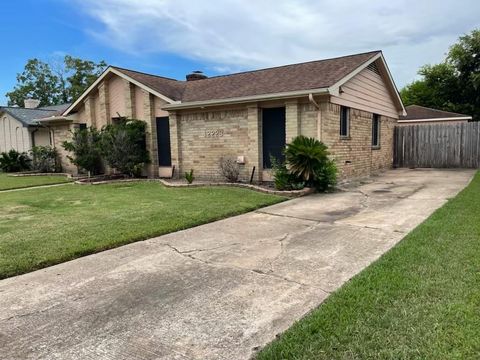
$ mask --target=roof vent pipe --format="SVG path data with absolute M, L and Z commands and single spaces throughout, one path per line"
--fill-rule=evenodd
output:
M 205 79 L 209 78 L 201 71 L 193 71 L 193 72 L 185 76 L 187 81 L 192 81 Z

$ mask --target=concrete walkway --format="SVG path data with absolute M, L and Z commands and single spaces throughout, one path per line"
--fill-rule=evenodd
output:
M 236 217 L 122 247 L 21 276 L 0 281 L 0 358 L 9 359 L 248 359 L 260 348 L 322 301 L 332 292 L 398 242 L 407 233 L 467 185 L 475 172 L 466 170 L 392 170 L 368 183 L 345 192 L 326 195 L 315 195 L 293 200 Z

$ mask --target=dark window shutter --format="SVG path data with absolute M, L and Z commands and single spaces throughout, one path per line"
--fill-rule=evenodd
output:
M 159 166 L 171 166 L 171 155 L 170 138 L 169 117 L 156 117 L 157 137 L 157 146 Z
M 270 156 L 276 158 L 278 162 L 283 163 L 284 161 L 284 153 L 283 153 L 286 143 L 286 118 L 285 107 L 278 108 L 266 108 L 262 109 L 262 122 L 263 164 L 263 169 L 270 169 L 272 166 Z

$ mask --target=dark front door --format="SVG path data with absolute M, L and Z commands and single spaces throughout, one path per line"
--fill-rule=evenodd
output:
M 262 131 L 263 153 L 263 168 L 268 169 L 272 167 L 270 158 L 271 156 L 275 158 L 280 162 L 284 162 L 284 156 L 283 151 L 286 145 L 285 114 L 285 107 L 278 108 L 270 108 L 262 109 Z
M 156 117 L 157 136 L 157 140 L 158 156 L 159 166 L 171 166 L 171 154 L 170 141 L 169 118 L 167 117 Z

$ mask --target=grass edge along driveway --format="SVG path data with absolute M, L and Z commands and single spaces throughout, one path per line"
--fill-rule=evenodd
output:
M 0 193 L 0 200 L 3 204 L 0 208 L 0 279 L 28 272 L 115 247 L 203 224 L 250 211 L 285 200 L 285 198 L 241 188 L 227 187 L 167 188 L 157 182 L 133 182 L 90 186 L 78 185 L 45 188 L 18 192 Z
M 410 233 L 398 244 L 378 260 L 348 282 L 315 310 L 295 324 L 277 339 L 263 349 L 257 356 L 257 360 L 278 359 L 469 359 L 478 358 L 480 351 L 480 173 L 477 173 L 470 185 Z
M 72 180 L 63 175 L 46 175 L 24 176 L 12 176 L 8 174 L 0 172 L 0 192 L 6 190 L 21 189 L 38 186 L 60 184 L 70 182 Z

